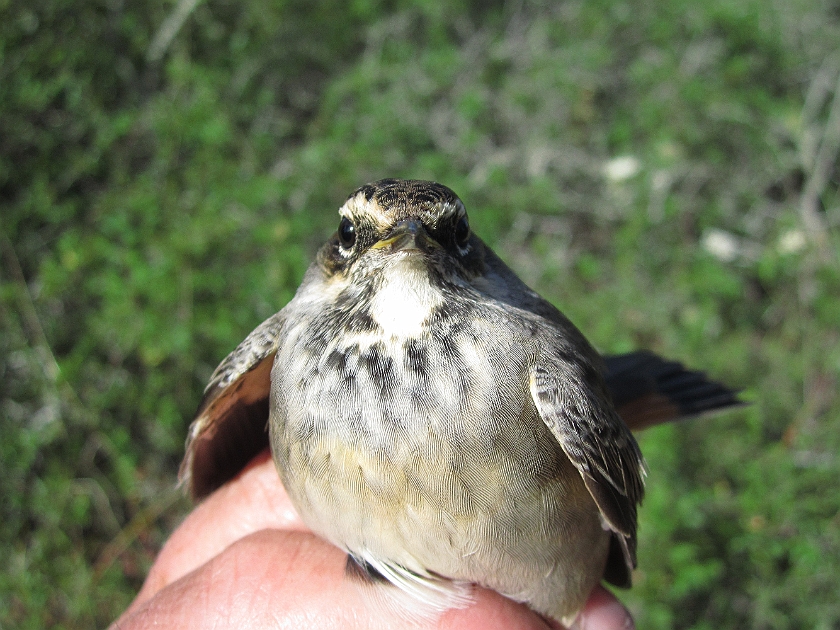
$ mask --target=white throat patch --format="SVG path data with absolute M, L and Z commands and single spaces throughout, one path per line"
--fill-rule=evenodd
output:
M 430 283 L 427 270 L 422 261 L 416 260 L 414 255 L 401 256 L 387 271 L 385 283 L 373 297 L 371 308 L 371 317 L 382 329 L 386 336 L 405 338 L 419 337 L 423 330 L 423 324 L 442 301 L 442 296 Z

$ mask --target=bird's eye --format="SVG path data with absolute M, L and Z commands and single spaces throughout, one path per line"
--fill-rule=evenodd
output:
M 351 221 L 346 217 L 342 217 L 338 230 L 338 236 L 341 246 L 346 249 L 350 249 L 356 242 L 356 232 L 355 227 Z
M 458 246 L 463 247 L 466 245 L 470 237 L 470 227 L 466 216 L 462 216 L 458 221 L 455 227 L 455 240 Z

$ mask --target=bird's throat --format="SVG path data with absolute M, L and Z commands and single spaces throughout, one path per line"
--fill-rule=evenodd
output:
M 383 275 L 383 282 L 372 297 L 370 316 L 378 324 L 385 336 L 400 338 L 415 338 L 420 336 L 428 329 L 424 326 L 437 307 L 443 302 L 440 291 L 431 283 L 427 266 L 418 255 L 404 255 L 393 262 Z

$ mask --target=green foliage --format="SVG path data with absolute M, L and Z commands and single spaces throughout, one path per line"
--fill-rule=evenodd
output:
M 720 417 L 653 429 L 640 439 L 651 469 L 641 520 L 640 565 L 633 590 L 623 595 L 643 628 L 835 628 L 840 622 L 835 579 L 840 566 L 840 505 L 835 488 L 840 472 L 840 302 L 838 160 L 831 150 L 832 108 L 838 104 L 838 16 L 828 4 L 733 1 L 519 3 L 299 2 L 199 3 L 169 39 L 160 37 L 175 6 L 37 0 L 3 3 L 0 24 L 0 246 L 3 272 L 0 276 L 0 549 L 8 560 L 0 577 L 0 627 L 103 627 L 128 605 L 160 545 L 187 507 L 172 490 L 187 424 L 212 369 L 255 325 L 290 299 L 319 242 L 334 229 L 338 204 L 359 184 L 388 175 L 437 179 L 462 195 L 477 231 L 531 284 L 561 307 L 602 350 L 617 352 L 644 346 L 699 367 L 743 389 L 750 408 Z M 813 211 L 805 193 L 821 167 L 829 174 Z

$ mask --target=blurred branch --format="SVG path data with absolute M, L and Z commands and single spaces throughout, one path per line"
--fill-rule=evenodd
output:
M 168 15 L 158 29 L 147 51 L 146 58 L 148 62 L 153 63 L 160 61 L 173 40 L 182 27 L 185 21 L 194 10 L 198 4 L 200 0 L 179 0 L 173 12 Z
M 813 153 L 805 148 L 802 152 L 802 161 L 807 177 L 800 203 L 800 216 L 809 235 L 822 247 L 825 243 L 826 223 L 819 211 L 820 200 L 829 182 L 833 166 L 840 152 L 840 74 L 838 70 L 837 55 L 832 59 L 827 61 L 814 79 L 809 89 L 803 109 L 803 121 L 806 133 L 813 122 L 815 124 L 823 104 L 828 98 L 832 99 L 827 121 L 813 144 Z M 832 90 L 831 80 L 837 80 Z
M 94 564 L 94 581 L 98 581 L 102 576 L 143 532 L 151 529 L 156 520 L 173 505 L 183 498 L 183 494 L 177 487 L 173 487 L 160 494 L 150 503 L 141 509 L 131 520 L 104 548 Z
M 79 410 L 84 408 L 78 396 L 75 391 L 66 379 L 61 379 L 61 370 L 56 358 L 53 353 L 41 323 L 22 269 L 13 245 L 6 235 L 2 234 L 0 238 L 0 250 L 2 250 L 2 259 L 11 276 L 11 280 L 18 285 L 20 298 L 19 307 L 29 341 L 37 355 L 44 374 L 51 385 L 54 392 L 58 391 L 60 386 L 63 386 L 67 394 Z

